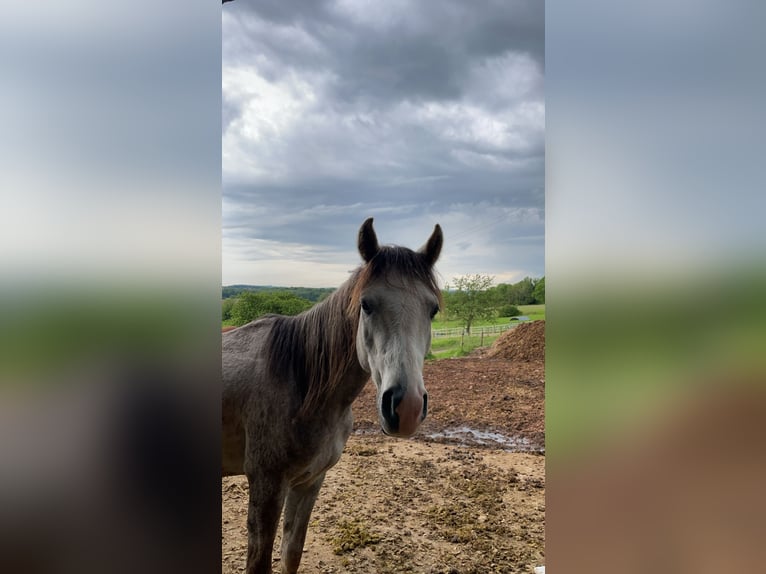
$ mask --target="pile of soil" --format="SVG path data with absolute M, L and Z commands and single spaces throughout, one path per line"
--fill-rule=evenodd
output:
M 523 323 L 501 335 L 493 344 L 484 357 L 497 357 L 513 361 L 530 362 L 545 362 L 545 320 L 539 320 L 527 323 Z

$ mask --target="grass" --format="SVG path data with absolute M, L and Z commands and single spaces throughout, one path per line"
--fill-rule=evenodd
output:
M 432 360 L 466 356 L 477 348 L 490 346 L 501 334 L 486 335 L 482 338 L 478 333 L 462 337 L 458 336 L 433 339 L 431 350 L 427 358 Z M 531 320 L 545 320 L 545 304 L 531 305 L 518 306 L 520 311 Z M 490 321 L 482 321 L 472 326 L 472 332 L 476 333 L 482 327 L 510 323 L 511 317 L 501 317 Z M 459 328 L 463 325 L 458 319 L 448 321 L 432 321 L 432 329 L 436 330 L 452 328 Z
M 427 359 L 441 359 L 465 356 L 469 354 L 477 348 L 490 346 L 501 334 L 494 334 L 492 335 L 484 335 L 483 340 L 480 335 L 463 336 L 461 346 L 461 337 L 440 338 L 432 340 L 432 347 Z
M 534 305 L 521 305 L 517 307 L 521 311 L 522 315 L 528 316 L 532 320 L 545 320 L 545 304 L 536 304 Z

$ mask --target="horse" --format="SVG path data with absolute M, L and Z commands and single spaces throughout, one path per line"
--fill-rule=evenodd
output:
M 398 246 L 379 245 L 370 217 L 359 228 L 357 246 L 363 262 L 346 281 L 326 299 L 297 316 L 268 315 L 222 335 L 222 468 L 222 476 L 247 475 L 249 491 L 247 523 L 248 535 L 246 574 L 267 574 L 271 572 L 273 545 L 280 516 L 284 510 L 283 535 L 280 549 L 282 574 L 296 574 L 300 563 L 309 519 L 327 470 L 336 464 L 352 431 L 352 403 L 371 377 L 376 387 L 376 408 L 382 432 L 393 437 L 411 437 L 427 414 L 428 402 L 422 372 L 431 337 L 430 323 L 443 302 L 433 269 L 443 246 L 442 228 L 437 224 L 427 242 L 417 251 Z

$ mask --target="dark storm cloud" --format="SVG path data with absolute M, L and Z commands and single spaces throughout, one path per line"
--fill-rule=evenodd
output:
M 440 100 L 458 99 L 464 93 L 471 63 L 478 59 L 494 57 L 510 52 L 528 54 L 542 69 L 544 65 L 544 2 L 413 2 L 403 7 L 401 3 L 381 4 L 376 9 L 380 14 L 362 15 L 373 6 L 358 6 L 359 14 L 336 3 L 320 2 L 284 2 L 250 3 L 238 0 L 236 13 L 245 28 L 253 27 L 254 20 L 264 23 L 257 36 L 241 40 L 279 63 L 271 70 L 313 69 L 319 64 L 329 66 L 340 79 L 334 96 L 342 100 L 372 99 L 377 101 L 426 98 Z M 323 48 L 321 56 L 284 41 L 286 30 L 299 30 Z
M 514 11 L 511 2 L 502 10 L 497 10 L 484 3 L 437 4 L 420 2 L 414 4 L 412 12 L 402 22 L 403 28 L 396 27 L 368 30 L 366 34 L 342 35 L 339 65 L 342 81 L 337 93 L 340 98 L 397 99 L 401 98 L 443 100 L 455 100 L 465 95 L 471 63 L 477 59 L 499 56 L 508 52 L 527 53 L 541 65 L 543 60 L 542 11 L 535 25 L 534 13 L 526 15 L 525 10 Z

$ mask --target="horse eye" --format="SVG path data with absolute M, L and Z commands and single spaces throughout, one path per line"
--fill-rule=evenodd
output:
M 362 309 L 365 313 L 369 315 L 372 311 L 372 309 L 370 305 L 367 300 L 362 299 L 361 304 Z
M 438 306 L 434 306 L 430 313 L 430 318 L 433 319 L 439 311 L 439 307 Z

